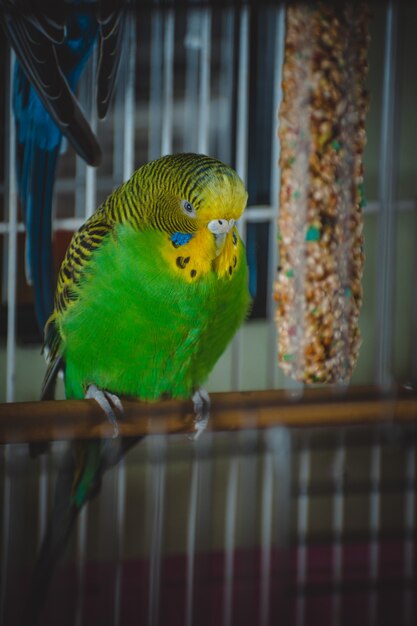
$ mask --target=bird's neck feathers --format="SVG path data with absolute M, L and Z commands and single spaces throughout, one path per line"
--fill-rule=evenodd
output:
M 106 215 L 109 222 L 114 225 L 123 224 L 128 224 L 138 230 L 144 230 L 149 223 L 150 219 L 150 212 L 144 195 L 141 191 L 137 174 L 137 171 L 129 180 L 119 186 L 105 201 L 101 208 Z
M 178 230 L 185 232 L 194 232 L 195 226 L 191 227 L 172 209 L 178 202 L 173 194 L 162 193 L 154 182 L 146 179 L 142 174 L 142 168 L 134 173 L 130 179 L 118 187 L 106 200 L 102 207 L 110 224 L 114 226 L 122 224 L 127 224 L 139 232 L 149 228 L 172 234 Z
M 219 279 L 230 280 L 234 275 L 235 271 L 243 257 L 243 245 L 238 235 L 236 227 L 223 238 L 221 249 L 219 251 L 214 235 L 207 229 L 202 229 L 195 233 L 185 244 L 180 246 L 176 245 L 176 239 L 166 237 L 161 247 L 161 252 L 171 269 L 178 278 L 190 283 L 196 282 L 209 275 L 217 275 Z

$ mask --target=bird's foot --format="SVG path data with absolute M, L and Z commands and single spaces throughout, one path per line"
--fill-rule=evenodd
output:
M 190 437 L 191 440 L 197 440 L 200 436 L 205 430 L 207 426 L 209 420 L 210 412 L 210 399 L 209 395 L 205 389 L 200 388 L 193 394 L 192 398 L 194 406 L 195 416 L 195 431 Z
M 118 396 L 107 391 L 99 389 L 95 384 L 91 384 L 87 389 L 85 396 L 86 399 L 93 399 L 100 405 L 109 421 L 112 425 L 114 430 L 112 438 L 114 439 L 119 436 L 119 430 L 118 421 L 113 406 L 123 415 L 124 411 L 123 406 Z

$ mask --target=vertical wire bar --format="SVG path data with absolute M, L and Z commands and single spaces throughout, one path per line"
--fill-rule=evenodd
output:
M 381 151 L 379 181 L 379 198 L 381 205 L 381 210 L 379 218 L 379 232 L 377 290 L 377 351 L 376 374 L 377 382 L 383 387 L 389 386 L 392 381 L 393 351 L 392 346 L 393 324 L 395 250 L 395 213 L 396 151 L 396 81 L 395 77 L 397 29 L 397 12 L 398 8 L 392 0 L 387 3 L 386 17 L 383 93 L 381 133 Z
M 218 112 L 219 120 L 222 120 L 222 125 L 218 124 L 218 138 L 216 142 L 216 150 L 219 158 L 226 163 L 231 162 L 231 141 L 232 115 L 233 82 L 234 76 L 233 66 L 234 48 L 235 12 L 230 9 L 224 9 L 222 15 L 222 31 L 220 49 L 219 90 L 219 101 L 221 107 Z
M 290 541 L 292 508 L 291 504 L 292 494 L 292 437 L 290 429 L 283 427 L 277 427 L 271 430 L 268 442 L 271 450 L 274 464 L 275 506 L 279 514 L 277 518 L 276 541 L 281 550 L 280 556 L 281 586 L 277 597 L 272 595 L 271 600 L 275 600 L 275 607 L 280 596 L 279 614 L 283 616 L 283 623 L 288 623 L 290 619 L 289 614 L 290 606 L 288 593 L 292 585 L 290 581 L 291 566 Z M 277 609 L 275 608 L 275 620 Z
M 87 218 L 93 214 L 96 208 L 96 167 L 87 165 L 77 154 L 76 159 L 76 185 L 84 183 L 82 187 L 84 190 L 84 198 L 76 193 L 76 201 L 77 217 L 82 214 L 77 212 L 81 207 L 77 206 L 79 202 L 84 202 L 84 217 Z M 97 116 L 94 101 L 95 94 L 94 91 L 94 82 L 93 78 L 96 72 L 97 58 L 97 52 L 95 48 L 91 59 L 84 71 L 80 85 L 80 93 L 79 98 L 89 115 L 90 126 L 95 134 L 97 130 Z
M 277 134 L 279 121 L 277 115 L 279 111 L 283 95 L 282 82 L 285 42 L 285 5 L 281 4 L 277 10 L 275 33 L 275 55 L 276 63 L 274 75 L 274 92 L 273 100 L 275 104 L 273 112 L 273 125 L 276 141 L 272 141 L 271 172 L 271 204 L 278 212 L 279 208 L 280 172 L 279 164 L 280 148 L 280 142 Z
M 117 562 L 116 563 L 115 589 L 114 612 L 114 625 L 119 626 L 121 622 L 121 602 L 122 580 L 122 554 L 124 542 L 125 515 L 126 499 L 126 472 L 124 459 L 122 459 L 117 467 L 116 484 L 116 522 L 117 526 L 116 545 Z
M 16 281 L 17 259 L 17 194 L 15 172 L 15 128 L 12 115 L 13 69 L 15 58 L 14 54 L 11 50 L 9 59 L 8 94 L 6 106 L 6 121 L 7 143 L 5 180 L 6 182 L 5 201 L 8 205 L 8 243 L 7 288 L 7 321 L 6 392 L 6 402 L 13 402 L 15 395 L 16 341 Z M 3 505 L 2 513 L 3 519 L 2 553 L 1 572 L 0 611 L 0 623 L 4 623 L 6 607 L 8 571 L 10 556 L 10 545 L 12 481 L 10 473 L 12 448 L 6 444 L 3 448 L 4 454 L 4 472 Z
M 96 208 L 97 177 L 97 168 L 86 164 L 85 185 L 85 214 L 86 218 L 90 217 L 95 212 Z M 92 103 L 91 107 L 90 122 L 91 128 L 95 134 L 97 131 L 97 116 L 94 104 Z M 94 75 L 96 70 L 97 53 L 95 48 L 92 62 Z M 91 102 L 94 98 L 94 92 L 92 87 L 91 94 Z
M 260 464 L 259 450 L 260 438 L 260 432 L 251 425 L 251 415 L 247 414 L 247 427 L 237 434 L 237 439 L 239 451 L 237 509 L 235 513 L 235 537 L 239 536 L 239 548 L 243 546 L 244 550 L 240 557 L 240 567 L 245 571 L 251 571 L 258 567 L 258 559 L 246 549 L 254 543 L 254 537 L 258 537 L 259 511 L 258 468 Z M 251 598 L 248 596 L 241 598 L 231 623 L 238 621 L 248 614 L 253 614 L 255 607 Z M 233 584 L 231 590 L 231 597 L 233 605 Z M 238 585 L 240 581 L 239 570 L 238 570 Z M 234 565 L 232 579 L 234 581 Z
M 226 491 L 226 509 L 225 526 L 224 549 L 225 557 L 224 580 L 223 626 L 230 626 L 232 622 L 233 590 L 234 568 L 234 557 L 235 541 L 236 521 L 239 469 L 237 456 L 234 453 L 230 460 L 228 477 Z
M 185 85 L 184 118 L 184 131 L 183 144 L 184 152 L 190 152 L 195 150 L 197 131 L 197 107 L 198 85 L 198 52 L 201 45 L 199 30 L 199 13 L 191 8 L 187 14 L 187 29 L 184 43 L 186 50 Z
M 249 40 L 250 32 L 249 9 L 243 6 L 240 13 L 239 40 L 239 54 L 238 93 L 236 147 L 236 171 L 243 181 L 247 180 L 248 150 L 249 78 Z M 236 390 L 240 389 L 242 377 L 242 330 L 239 330 L 234 337 L 232 344 L 232 362 L 234 365 L 231 369 L 231 390 Z M 246 239 L 246 220 L 244 212 L 237 225 L 240 235 L 244 242 Z
M 11 520 L 11 502 L 12 488 L 10 472 L 11 460 L 11 453 L 10 445 L 4 446 L 4 467 L 3 503 L 2 514 L 3 519 L 1 572 L 0 601 L 0 623 L 5 624 L 6 601 L 8 586 L 8 570 L 10 558 L 10 542 Z
M 77 539 L 77 594 L 75 618 L 75 626 L 82 626 L 83 620 L 83 613 L 85 590 L 84 591 L 85 571 L 86 552 L 87 540 L 88 512 L 88 503 L 82 509 L 79 514 L 77 530 L 78 530 Z
M 310 450 L 306 447 L 300 452 L 299 469 L 299 494 L 297 508 L 297 532 L 298 536 L 297 557 L 297 587 L 296 612 L 296 626 L 303 626 L 305 623 L 305 586 L 307 578 L 307 550 L 308 512 L 309 499 L 308 492 L 308 486 L 310 473 L 311 457 Z
M 48 516 L 48 503 L 49 481 L 48 461 L 49 455 L 44 453 L 39 460 L 39 470 L 40 472 L 39 479 L 38 512 L 38 547 L 40 547 L 46 531 Z
M 85 214 L 85 195 L 86 173 L 86 164 L 81 158 L 76 155 L 76 163 L 75 186 L 75 217 L 82 218 Z M 80 100 L 82 100 L 82 92 L 80 86 Z
M 272 291 L 273 283 L 276 274 L 278 262 L 277 237 L 277 220 L 279 208 L 279 199 L 280 179 L 279 156 L 280 149 L 278 137 L 274 137 L 272 142 L 270 190 L 271 196 L 270 202 L 276 214 L 270 217 L 269 236 L 268 283 L 267 317 L 269 321 L 270 332 L 267 355 L 267 381 L 268 387 L 273 388 L 277 385 L 277 376 L 278 372 L 277 361 L 277 333 L 274 315 L 275 308 Z M 281 3 L 276 13 L 275 40 L 275 62 L 273 100 L 273 127 L 277 136 L 277 112 L 279 111 L 282 99 L 282 77 L 284 57 L 285 25 L 285 6 Z
M 405 524 L 404 559 L 404 622 L 405 626 L 411 626 L 413 622 L 415 595 L 411 587 L 414 571 L 414 547 L 416 538 L 415 535 L 415 509 L 416 495 L 415 491 L 416 473 L 416 447 L 413 445 L 408 448 L 406 455 L 406 469 L 405 474 L 406 486 L 405 503 L 404 520 Z
M 370 590 L 369 597 L 369 624 L 372 626 L 377 624 L 377 598 L 376 585 L 378 580 L 379 566 L 379 541 L 380 511 L 380 493 L 379 493 L 381 477 L 381 448 L 380 444 L 373 444 L 371 451 L 370 482 L 371 495 L 370 496 L 370 544 L 369 557 L 370 561 L 369 566 Z
M 174 58 L 175 48 L 174 42 L 175 24 L 175 14 L 173 10 L 169 10 L 165 16 L 164 44 L 163 67 L 163 97 L 162 120 L 161 155 L 171 154 L 173 150 L 173 103 Z
M 150 457 L 150 505 L 148 509 L 151 515 L 150 520 L 150 570 L 148 626 L 155 626 L 159 623 L 161 564 L 162 552 L 163 528 L 165 497 L 166 471 L 166 462 L 167 440 L 166 436 L 160 435 L 148 437 L 147 441 Z
M 212 447 L 213 439 L 212 433 L 206 432 L 202 438 L 195 442 L 195 455 L 192 461 L 192 469 L 187 529 L 187 568 L 185 625 L 192 626 L 198 619 L 194 611 L 199 606 L 195 604 L 196 582 L 198 575 L 195 566 L 195 556 L 198 544 L 206 538 L 208 525 L 211 518 L 210 495 L 211 467 L 212 461 L 208 454 Z
M 149 107 L 148 154 L 149 161 L 160 157 L 161 116 L 162 106 L 162 57 L 163 35 L 163 16 L 156 10 L 152 12 L 151 21 L 150 61 L 150 84 Z
M 205 459 L 207 452 L 211 446 L 212 442 L 212 434 L 206 433 L 202 438 L 195 442 L 195 455 L 192 461 L 192 468 L 190 492 L 190 498 L 188 512 L 187 539 L 187 582 L 185 600 L 185 622 L 186 626 L 193 626 L 194 622 L 194 603 L 195 581 L 195 558 L 198 528 L 202 512 L 200 509 L 200 497 L 203 492 L 205 498 L 208 497 L 204 486 L 204 474 L 208 463 Z M 207 519 L 210 514 L 209 511 L 204 511 L 203 519 Z
M 211 15 L 209 10 L 204 10 L 201 19 L 201 42 L 200 65 L 199 105 L 198 126 L 198 135 L 197 144 L 198 152 L 204 154 L 208 153 L 209 140 L 210 97 L 210 75 L 211 53 Z
M 8 208 L 8 254 L 7 277 L 7 335 L 6 378 L 6 402 L 13 402 L 15 398 L 16 354 L 16 323 L 17 289 L 16 279 L 17 273 L 17 248 L 18 242 L 17 199 L 16 177 L 15 173 L 16 161 L 16 145 L 15 126 L 13 120 L 13 107 L 12 103 L 13 85 L 13 68 L 15 57 L 11 51 L 9 66 L 9 96 L 6 111 L 6 120 L 8 135 L 6 162 L 6 178 L 7 184 L 5 198 Z
M 118 83 L 119 87 L 116 92 L 114 132 L 113 176 L 116 184 L 126 180 L 132 175 L 135 165 L 135 79 L 136 57 L 136 42 L 135 38 L 136 26 L 133 13 L 129 18 L 125 30 L 126 36 L 121 65 L 120 79 Z
M 264 462 L 262 486 L 261 527 L 261 581 L 260 614 L 260 626 L 268 626 L 269 622 L 270 602 L 270 586 L 271 564 L 272 532 L 273 492 L 274 484 L 272 452 L 266 451 L 264 455 Z
M 130 14 L 128 25 L 128 44 L 125 53 L 127 57 L 127 65 L 124 88 L 124 98 L 123 117 L 124 121 L 123 136 L 123 180 L 127 180 L 132 175 L 135 165 L 135 80 L 136 58 L 136 35 L 135 12 Z
M 342 541 L 343 537 L 344 515 L 344 469 L 346 457 L 346 452 L 345 447 L 342 443 L 337 449 L 334 461 L 333 472 L 334 489 L 335 489 L 333 500 L 333 560 L 332 564 L 333 574 L 332 615 L 332 622 L 333 626 L 339 626 L 341 622 L 341 605 L 340 584 L 342 580 L 343 564 L 343 545 Z
M 279 525 L 277 529 L 276 541 L 280 547 L 287 548 L 290 528 L 291 472 L 291 443 L 289 431 L 284 428 L 275 428 L 270 430 L 265 434 L 266 448 L 264 455 L 264 466 L 262 486 L 261 523 L 261 532 L 260 617 L 259 622 L 260 626 L 268 626 L 271 622 L 271 562 L 273 542 L 272 527 L 274 504 L 279 513 Z M 285 576 L 287 563 L 285 551 L 281 557 L 282 569 Z M 284 624 L 287 618 L 285 607 L 281 605 L 280 610 Z
M 124 95 L 120 89 L 120 92 L 116 92 L 114 111 L 113 138 L 113 185 L 116 186 L 120 184 L 123 180 L 123 159 L 120 159 L 120 154 L 123 153 L 124 137 L 124 129 L 125 127 L 124 118 L 123 104 L 122 99 Z
M 133 172 L 134 168 L 135 124 L 135 67 L 136 63 L 135 16 L 134 11 L 129 17 L 126 28 L 127 42 L 124 52 L 125 62 L 125 69 L 123 85 L 120 85 L 119 93 L 123 94 L 123 101 L 121 110 L 123 119 L 122 140 L 122 180 L 127 180 Z M 115 626 L 119 626 L 121 622 L 122 563 L 122 556 L 124 541 L 126 494 L 126 472 L 125 459 L 122 458 L 116 468 L 116 492 L 117 496 L 116 505 L 117 535 L 116 553 L 117 557 L 116 565 L 115 588 L 114 621 Z
M 239 54 L 238 93 L 237 120 L 236 155 L 236 170 L 239 176 L 245 181 L 247 177 L 248 155 L 248 115 L 249 103 L 248 99 L 249 91 L 249 38 L 250 32 L 249 9 L 245 7 L 241 9 L 240 20 Z
M 76 154 L 75 157 L 76 161 L 75 165 L 76 169 L 75 180 L 75 217 L 80 218 L 84 218 L 90 214 L 90 208 L 87 212 L 87 203 L 92 201 L 87 196 L 86 188 L 87 180 L 87 166 L 84 160 Z M 79 99 L 86 111 L 91 111 L 93 94 L 91 94 L 92 74 L 92 66 L 94 62 L 94 51 L 93 56 L 87 65 L 81 77 L 79 89 Z
M 87 502 L 79 514 L 77 525 L 77 577 L 78 589 L 76 609 L 76 626 L 82 626 L 83 620 L 84 589 L 85 569 L 87 542 L 88 512 L 89 506 Z M 90 124 L 94 133 L 97 129 L 97 117 L 94 102 L 94 82 L 93 77 L 96 71 L 97 57 L 97 52 L 95 48 L 91 61 L 84 71 L 82 82 L 82 88 L 86 91 L 82 94 L 85 99 L 85 107 L 90 115 Z M 85 220 L 94 213 L 96 206 L 96 168 L 83 163 L 81 167 L 85 170 L 85 181 L 84 214 Z M 77 160 L 81 157 L 76 156 Z
M 410 386 L 412 389 L 417 378 L 417 351 L 415 347 L 417 343 L 417 290 L 416 286 L 417 282 L 417 275 L 414 275 L 413 280 L 412 295 L 413 293 L 411 309 L 411 323 L 410 342 L 413 347 L 411 353 L 410 382 Z M 417 240 L 417 222 L 414 227 L 414 240 Z M 414 213 L 417 208 L 417 202 L 415 198 L 412 204 Z M 414 197 L 417 198 L 417 186 L 415 183 L 415 188 Z M 414 182 L 417 183 L 417 176 Z
M 194 572 L 196 544 L 197 518 L 198 498 L 200 478 L 200 472 L 199 445 L 197 444 L 195 457 L 192 461 L 192 470 L 190 494 L 189 510 L 187 532 L 187 571 L 186 594 L 186 617 L 185 622 L 186 626 L 193 626 L 193 620 L 194 581 Z

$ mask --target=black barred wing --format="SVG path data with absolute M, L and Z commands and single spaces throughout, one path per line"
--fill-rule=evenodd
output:
M 48 366 L 43 385 L 41 399 L 53 399 L 56 379 L 59 370 L 64 369 L 65 365 L 62 356 L 62 338 L 60 328 L 60 321 L 71 306 L 78 298 L 78 286 L 92 256 L 112 230 L 112 226 L 107 219 L 106 212 L 102 209 L 96 212 L 73 236 L 60 269 L 55 296 L 55 307 L 53 313 L 47 322 L 45 328 L 44 350 L 48 353 Z
M 99 248 L 106 236 L 111 232 L 112 226 L 107 220 L 104 211 L 98 211 L 75 233 L 71 241 L 59 272 L 56 292 L 55 297 L 55 310 L 58 316 L 62 316 L 68 308 L 77 298 L 77 288 L 84 272 L 94 251 Z

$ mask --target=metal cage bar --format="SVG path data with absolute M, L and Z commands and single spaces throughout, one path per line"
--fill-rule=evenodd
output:
M 224 537 L 224 550 L 225 554 L 224 575 L 224 594 L 223 617 L 223 626 L 231 626 L 232 622 L 233 591 L 234 569 L 234 557 L 236 524 L 237 500 L 239 476 L 239 459 L 233 451 L 229 463 L 229 468 L 227 480 L 225 508 L 226 506 Z
M 9 89 L 7 103 L 8 122 L 7 131 L 7 160 L 8 168 L 7 172 L 6 197 L 9 209 L 8 234 L 7 299 L 7 316 L 8 324 L 6 370 L 6 401 L 13 402 L 15 394 L 16 346 L 16 279 L 17 257 L 17 194 L 15 176 L 15 129 L 12 119 L 12 93 L 14 54 L 10 53 L 8 77 Z M 3 491 L 3 518 L 2 551 L 0 606 L 0 622 L 4 621 L 6 605 L 8 578 L 12 491 L 13 486 L 10 472 L 12 449 L 6 445 L 4 449 L 4 465 L 5 473 Z
M 247 136 L 248 124 L 249 63 L 249 43 L 250 21 L 250 9 L 245 7 L 240 10 L 239 21 L 239 63 L 237 95 L 237 125 L 236 148 L 236 171 L 243 181 L 247 179 L 248 156 L 248 140 Z M 240 329 L 236 334 L 232 342 L 232 360 L 235 365 L 231 370 L 230 375 L 231 390 L 235 390 L 240 388 L 240 382 L 242 378 L 241 368 L 242 338 Z M 237 224 L 242 239 L 246 241 L 246 217 L 244 212 Z
M 268 271 L 268 280 L 269 298 L 267 302 L 267 315 L 269 319 L 270 329 L 268 348 L 268 386 L 272 388 L 276 387 L 278 370 L 276 350 L 277 340 L 277 333 L 275 321 L 275 310 L 273 296 L 273 284 L 276 275 L 278 262 L 277 235 L 278 230 L 277 223 L 279 204 L 280 176 L 279 159 L 279 140 L 275 137 L 272 143 L 271 168 L 271 194 L 270 198 L 271 208 L 267 216 L 270 221 Z M 282 4 L 276 11 L 275 44 L 276 69 L 274 75 L 274 103 L 273 112 L 274 118 L 273 127 L 276 135 L 278 129 L 277 116 L 282 100 L 282 72 L 284 57 L 285 19 L 285 9 Z
M 372 588 L 377 580 L 379 571 L 379 555 L 380 557 L 379 542 L 380 514 L 380 491 L 379 493 L 381 478 L 381 448 L 380 444 L 374 444 L 371 449 L 370 478 L 371 491 L 370 496 L 370 538 L 369 561 L 369 576 L 371 585 L 369 596 L 369 622 L 370 626 L 376 625 L 378 621 L 377 611 L 378 607 L 376 591 Z
M 168 11 L 164 18 L 163 61 L 163 80 L 162 103 L 161 149 L 160 156 L 172 153 L 173 149 L 173 92 L 174 70 L 174 53 L 175 15 L 174 11 Z
M 379 220 L 379 250 L 377 285 L 377 327 L 378 331 L 376 379 L 383 386 L 389 386 L 393 380 L 393 356 L 392 352 L 393 328 L 394 278 L 395 254 L 395 235 L 396 231 L 395 212 L 396 152 L 398 146 L 396 139 L 396 63 L 397 15 L 398 7 L 394 2 L 389 1 L 386 8 L 386 25 L 385 42 L 381 134 L 381 155 L 379 177 L 379 197 L 381 205 Z
M 416 540 L 416 516 L 415 511 L 416 495 L 415 491 L 416 477 L 416 448 L 415 444 L 411 444 L 406 451 L 405 468 L 406 494 L 405 498 L 404 523 L 405 540 L 404 543 L 404 577 L 406 584 L 404 592 L 404 620 L 405 626 L 412 626 L 416 602 L 415 595 L 409 584 L 413 577 L 415 565 L 414 552 L 414 548 Z
M 166 479 L 166 454 L 167 440 L 165 436 L 154 437 L 150 436 L 147 441 L 150 463 L 148 484 L 149 488 L 149 505 L 147 508 L 149 515 L 150 556 L 149 573 L 149 601 L 148 622 L 149 626 L 155 626 L 159 622 L 160 601 L 161 565 L 161 557 L 163 542 L 164 518 Z
M 9 66 L 9 94 L 7 110 L 7 118 L 8 122 L 7 129 L 7 157 L 6 161 L 8 168 L 7 173 L 6 198 L 9 214 L 7 229 L 8 233 L 7 298 L 7 349 L 6 372 L 6 402 L 12 402 L 15 398 L 16 354 L 16 310 L 17 296 L 16 283 L 17 261 L 17 193 L 15 169 L 16 155 L 15 140 L 15 126 L 12 120 L 13 67 L 15 57 L 11 52 Z
M 333 626 L 339 626 L 341 622 L 341 598 L 340 591 L 343 575 L 343 539 L 344 517 L 344 470 L 346 458 L 346 450 L 344 444 L 341 442 L 335 453 L 333 472 L 334 487 L 333 506 L 333 580 L 335 588 L 333 593 L 332 620 Z M 340 436 L 343 440 L 343 431 Z
M 309 509 L 308 484 L 310 475 L 311 459 L 311 452 L 306 446 L 300 453 L 300 458 L 298 482 L 299 493 L 297 507 L 297 533 L 298 537 L 297 554 L 297 580 L 298 590 L 296 602 L 296 626 L 303 626 L 305 623 L 305 595 L 304 588 L 307 578 L 307 549 L 306 545 L 307 539 Z

